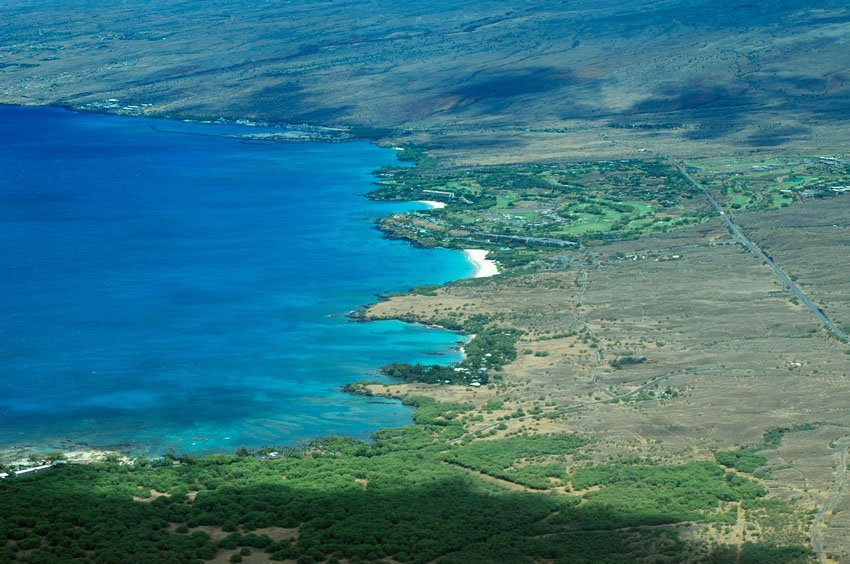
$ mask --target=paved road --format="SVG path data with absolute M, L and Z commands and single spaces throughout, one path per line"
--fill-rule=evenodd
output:
M 597 381 L 599 376 L 598 374 L 592 378 L 591 383 L 594 386 L 613 399 L 617 400 L 618 399 L 622 399 L 616 393 L 603 386 Z
M 651 380 L 638 388 L 618 397 L 618 399 L 624 400 L 630 397 L 635 396 L 646 390 L 647 390 L 672 377 L 686 375 L 690 375 L 698 373 L 711 372 L 720 370 L 716 368 L 702 368 L 700 369 L 691 368 L 666 373 Z
M 811 529 L 811 538 L 812 548 L 820 562 L 825 562 L 823 551 L 821 532 L 821 528 L 826 514 L 833 508 L 839 497 L 845 481 L 847 472 L 847 455 L 850 439 L 845 438 L 838 441 L 836 446 L 839 454 L 839 459 L 833 493 L 824 505 L 818 512 L 813 521 Z
M 505 235 L 482 232 L 474 232 L 472 235 L 498 239 L 505 239 L 518 241 L 526 243 L 534 243 L 551 246 L 557 246 L 561 247 L 568 246 L 577 246 L 578 242 L 552 238 L 547 238 L 513 235 Z
M 714 196 L 707 188 L 697 181 L 676 161 L 669 159 L 685 178 L 704 193 L 718 213 L 735 239 L 751 252 L 763 260 L 783 282 L 800 302 L 832 333 L 844 342 L 850 343 L 850 336 L 834 324 L 826 315 L 782 270 L 778 265 L 751 240 L 746 236 L 734 222 L 729 214 L 725 212 L 720 204 Z

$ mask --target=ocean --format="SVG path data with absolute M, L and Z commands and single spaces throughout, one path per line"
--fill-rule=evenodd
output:
M 354 396 L 338 391 L 347 382 L 378 378 L 377 369 L 388 362 L 448 363 L 459 359 L 457 333 L 397 322 L 356 323 L 345 317 L 350 310 L 375 300 L 376 294 L 468 277 L 473 268 L 459 251 L 416 249 L 403 242 L 385 239 L 374 227 L 374 220 L 389 213 L 423 208 L 421 204 L 376 203 L 363 197 L 374 181 L 372 170 L 396 163 L 395 152 L 364 143 L 247 143 L 223 135 L 258 131 L 238 126 L 76 113 L 57 108 L 0 107 L 0 448 L 29 445 L 45 449 L 90 446 L 113 448 L 136 454 L 233 452 L 238 446 L 293 445 L 331 434 L 366 439 L 379 428 L 410 423 L 410 411 L 396 402 Z

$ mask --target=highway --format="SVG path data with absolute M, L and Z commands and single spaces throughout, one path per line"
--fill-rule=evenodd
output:
M 850 336 L 834 324 L 826 315 L 790 278 L 778 265 L 751 240 L 743 233 L 709 190 L 690 175 L 680 163 L 668 158 L 671 162 L 688 181 L 703 192 L 725 223 L 727 228 L 736 240 L 742 244 L 745 248 L 763 260 L 783 282 L 797 299 L 832 333 L 844 342 L 850 343 Z

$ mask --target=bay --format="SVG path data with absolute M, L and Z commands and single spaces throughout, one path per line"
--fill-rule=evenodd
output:
M 75 444 L 113 447 L 136 454 L 229 452 L 240 446 L 293 444 L 335 433 L 364 439 L 379 428 L 410 423 L 409 411 L 396 402 L 377 402 L 339 392 L 340 385 L 375 376 L 378 366 L 390 362 L 450 362 L 458 359 L 458 334 L 398 322 L 354 323 L 344 316 L 350 309 L 375 300 L 375 294 L 470 276 L 472 267 L 458 251 L 417 249 L 382 237 L 372 222 L 386 213 L 417 209 L 419 204 L 383 204 L 362 197 L 374 181 L 372 170 L 396 163 L 394 152 L 365 143 L 248 143 L 224 136 L 259 130 L 232 126 L 74 113 L 54 108 L 0 107 L 0 446 L 29 445 L 66 448 Z

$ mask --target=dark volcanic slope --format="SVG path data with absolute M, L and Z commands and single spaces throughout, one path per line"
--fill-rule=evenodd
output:
M 850 49 L 850 9 L 840 0 L 792 1 L 643 0 L 484 1 L 467 8 L 460 3 L 395 1 L 181 1 L 11 1 L 4 3 L 0 20 L 0 101 L 10 103 L 59 103 L 80 106 L 118 97 L 123 104 L 151 104 L 148 113 L 261 118 L 276 121 L 417 128 L 560 128 L 581 121 L 649 126 L 687 124 L 684 140 L 721 142 L 754 148 L 774 147 L 812 136 L 815 130 L 850 118 Z

